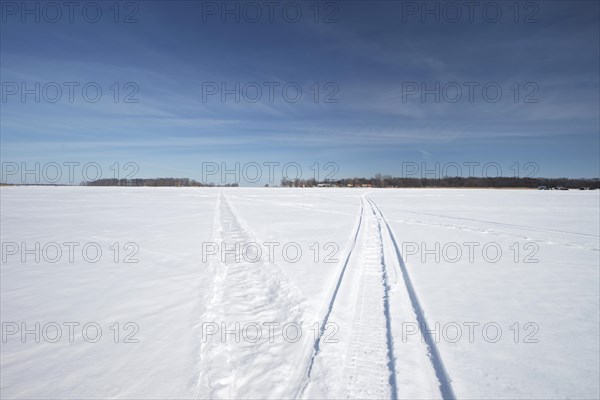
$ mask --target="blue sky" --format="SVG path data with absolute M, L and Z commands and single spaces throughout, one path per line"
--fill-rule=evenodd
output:
M 454 23 L 455 11 L 441 2 L 426 2 L 431 13 L 420 15 L 424 2 L 360 1 L 319 2 L 316 22 L 314 1 L 275 2 L 271 21 L 267 2 L 245 2 L 145 1 L 119 3 L 117 23 L 112 1 L 79 2 L 71 21 L 66 7 L 60 6 L 61 16 L 42 2 L 3 2 L 2 9 L 0 70 L 2 85 L 0 153 L 3 163 L 34 168 L 35 163 L 96 162 L 103 166 L 103 177 L 110 177 L 107 166 L 132 162 L 139 166 L 136 177 L 178 176 L 202 180 L 203 165 L 210 162 L 231 169 L 251 163 L 296 163 L 303 168 L 303 177 L 312 177 L 310 165 L 334 162 L 338 167 L 335 177 L 405 174 L 406 163 L 433 170 L 454 164 L 480 163 L 475 175 L 481 175 L 483 164 L 500 166 L 503 175 L 514 175 L 516 162 L 520 177 L 531 173 L 522 165 L 536 163 L 535 177 L 600 177 L 599 8 L 598 1 L 544 1 L 519 3 L 517 15 L 512 1 L 482 2 L 471 11 L 458 2 L 461 18 Z M 97 86 L 103 94 L 95 104 L 83 96 L 82 87 L 87 84 L 93 98 Z M 222 84 L 234 92 L 238 82 L 239 103 L 232 92 L 221 98 Z M 21 98 L 23 85 L 41 96 L 38 104 L 33 93 Z M 71 102 L 64 82 L 76 82 Z M 263 13 L 258 23 L 251 21 L 257 9 Z M 7 177 L 3 169 L 3 180 L 21 180 L 18 174 Z M 58 96 L 52 81 L 62 87 L 62 96 Z M 103 13 L 93 24 L 96 7 Z M 125 15 L 132 15 L 132 23 L 122 23 Z M 298 87 L 303 97 L 292 102 Z M 262 87 L 262 96 L 256 100 L 256 87 Z M 123 102 L 128 93 L 137 103 Z M 221 17 L 225 6 L 234 11 Z M 269 84 L 274 88 L 272 100 L 268 95 Z M 292 23 L 299 8 L 303 15 Z M 82 7 L 91 3 L 84 18 Z M 24 6 L 34 11 L 22 14 Z M 115 81 L 119 89 L 116 103 Z M 217 94 L 206 92 L 217 87 Z

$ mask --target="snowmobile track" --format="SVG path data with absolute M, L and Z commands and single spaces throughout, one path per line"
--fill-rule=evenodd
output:
M 382 223 L 386 228 L 392 241 L 401 271 L 404 283 L 407 290 L 424 340 L 427 346 L 431 363 L 435 371 L 439 384 L 440 394 L 444 400 L 452 400 L 456 398 L 451 383 L 434 339 L 426 332 L 431 332 L 427 323 L 423 309 L 420 303 L 400 251 L 397 241 L 389 224 L 383 214 L 374 201 L 367 197 L 367 200 L 377 213 Z

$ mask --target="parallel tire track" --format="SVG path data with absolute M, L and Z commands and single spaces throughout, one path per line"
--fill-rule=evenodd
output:
M 362 197 L 360 216 L 347 253 L 337 278 L 334 290 L 329 299 L 327 309 L 323 318 L 321 328 L 325 328 L 333 310 L 348 267 L 360 268 L 357 275 L 360 280 L 358 293 L 343 293 L 357 298 L 352 326 L 352 333 L 342 374 L 347 398 L 388 398 L 397 399 L 396 375 L 394 350 L 391 328 L 391 316 L 389 298 L 388 272 L 384 259 L 381 222 L 374 208 L 366 197 Z M 315 361 L 320 354 L 321 346 L 321 334 L 315 341 L 313 350 L 305 369 L 305 373 L 295 397 L 300 399 L 311 380 L 311 374 Z M 356 254 L 355 249 L 359 238 L 361 238 L 361 259 Z
M 429 357 L 439 383 L 440 394 L 444 400 L 452 400 L 456 398 L 448 375 L 435 341 L 428 332 L 431 332 L 427 323 L 424 312 L 417 295 L 411 280 L 392 229 L 381 211 L 375 203 L 369 197 L 367 200 L 379 217 L 382 223 L 385 227 L 393 244 L 400 268 L 405 286 L 411 301 L 412 307 L 416 315 L 421 334 L 427 346 Z
M 393 340 L 391 330 L 391 320 L 389 300 L 389 288 L 386 267 L 384 257 L 380 222 L 370 201 L 366 220 L 367 226 L 365 248 L 361 262 L 361 268 L 360 287 L 356 306 L 352 340 L 349 361 L 345 373 L 346 377 L 347 397 L 352 398 L 365 398 L 370 399 L 397 398 L 395 359 L 393 349 Z

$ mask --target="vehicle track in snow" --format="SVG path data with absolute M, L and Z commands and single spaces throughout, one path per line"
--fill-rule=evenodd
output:
M 394 332 L 398 333 L 398 325 L 394 329 L 392 317 L 416 322 L 427 331 L 427 323 L 392 230 L 379 208 L 367 195 L 361 197 L 361 216 L 341 272 L 338 277 L 337 286 L 330 299 L 324 323 L 328 321 L 337 306 L 338 297 L 342 296 L 345 300 L 354 299 L 353 315 L 349 338 L 344 344 L 346 355 L 343 359 L 344 365 L 334 363 L 341 360 L 330 355 L 339 351 L 338 347 L 325 356 L 321 356 L 321 344 L 317 339 L 306 372 L 305 378 L 296 394 L 296 398 L 306 397 L 313 380 L 313 366 L 318 362 L 321 373 L 337 368 L 343 368 L 341 375 L 330 374 L 341 378 L 342 388 L 324 382 L 326 393 L 339 397 L 369 399 L 409 397 L 415 393 L 439 395 L 442 399 L 455 399 L 454 392 L 435 343 L 427 333 L 421 332 L 425 344 L 419 343 L 408 348 L 394 342 Z M 404 394 L 404 387 L 398 383 L 398 376 L 403 377 L 403 383 L 412 387 Z M 409 369 L 426 369 L 412 374 L 408 378 L 403 376 Z M 337 311 L 337 316 L 342 316 L 350 309 L 346 306 Z M 414 385 L 426 385 L 430 390 L 415 390 Z M 403 370 L 398 370 L 396 357 L 401 357 Z M 359 280 L 358 286 L 343 279 Z M 336 361 L 324 361 L 319 357 L 329 357 Z M 418 382 L 410 382 L 412 376 L 417 378 Z M 401 308 L 397 301 L 403 302 Z
M 429 216 L 433 216 L 439 218 L 484 223 L 504 227 L 520 229 L 540 232 L 555 233 L 573 235 L 592 238 L 596 239 L 600 238 L 600 236 L 592 234 L 583 233 L 560 230 L 545 228 L 534 227 L 522 225 L 477 219 L 473 218 L 460 217 L 430 213 L 421 212 L 413 211 L 405 211 L 405 212 L 413 214 Z
M 292 377 L 290 381 L 291 392 L 295 398 L 301 398 L 311 380 L 311 375 L 315 360 L 321 349 L 321 342 L 325 333 L 330 316 L 351 258 L 355 249 L 358 237 L 362 227 L 365 207 L 365 203 L 363 198 L 361 198 L 359 213 L 357 220 L 356 226 L 350 239 L 350 243 L 345 250 L 345 255 L 331 287 L 330 292 L 322 306 L 319 315 L 320 329 L 310 347 L 306 347 L 306 349 L 297 362 L 299 366 L 305 365 L 303 368 L 299 368 L 296 376 Z
M 381 226 L 380 221 L 371 202 L 366 199 L 368 205 L 365 218 L 366 239 L 365 246 L 360 265 L 360 283 L 355 310 L 354 320 L 352 326 L 352 339 L 348 358 L 349 362 L 344 371 L 346 389 L 348 398 L 380 399 L 387 398 L 395 399 L 397 395 L 395 362 L 391 323 L 388 274 L 384 258 Z
M 299 344 L 304 347 L 293 356 L 283 357 L 291 348 L 284 343 L 238 343 L 230 341 L 202 344 L 199 366 L 198 394 L 204 397 L 216 398 L 259 397 L 307 397 L 312 383 L 315 364 L 319 361 L 323 347 L 328 345 L 322 342 L 328 322 L 333 319 L 340 297 L 345 302 L 354 301 L 353 315 L 348 339 L 344 343 L 345 360 L 343 365 L 331 365 L 324 368 L 337 369 L 343 388 L 336 394 L 348 398 L 396 398 L 411 395 L 404 392 L 398 377 L 404 378 L 404 385 L 413 377 L 401 375 L 413 368 L 428 370 L 432 380 L 418 380 L 419 384 L 435 389 L 439 384 L 439 394 L 444 399 L 455 399 L 454 393 L 435 342 L 427 333 L 421 332 L 425 344 L 408 349 L 412 354 L 407 353 L 395 342 L 392 315 L 396 318 L 418 321 L 420 326 L 428 330 L 425 315 L 417 297 L 392 230 L 379 208 L 369 197 L 363 194 L 356 224 L 328 293 L 317 317 L 321 331 Z M 259 321 L 295 322 L 303 325 L 302 294 L 289 283 L 277 266 L 262 262 L 251 264 L 226 260 L 212 260 L 215 269 L 215 279 L 203 321 L 217 321 L 229 324 Z M 217 238 L 221 244 L 246 243 L 256 241 L 254 235 L 242 223 L 223 194 L 218 201 L 216 223 Z M 398 357 L 402 357 L 401 371 L 396 365 Z M 404 310 L 399 310 L 398 301 L 403 303 Z M 277 374 L 270 373 L 274 368 L 278 369 Z M 400 288 L 406 295 L 398 294 Z
M 381 211 L 374 201 L 367 197 L 367 200 L 372 207 L 374 212 L 377 214 L 380 222 L 380 228 L 386 230 L 393 245 L 399 266 L 401 270 L 404 285 L 409 295 L 413 311 L 415 313 L 422 337 L 427 346 L 428 355 L 437 378 L 439 382 L 439 388 L 441 396 L 444 400 L 451 400 L 456 398 L 450 379 L 434 339 L 430 334 L 431 330 L 428 325 L 424 310 L 421 305 L 400 251 L 399 245 L 389 224 Z
M 244 261 L 253 258 L 253 254 L 242 257 L 239 250 L 225 257 L 218 253 L 209 260 L 214 277 L 212 291 L 206 296 L 207 308 L 200 321 L 205 324 L 216 324 L 219 329 L 218 334 L 201 337 L 202 342 L 197 370 L 198 379 L 197 393 L 199 397 L 214 398 L 279 398 L 285 396 L 283 392 L 288 376 L 294 372 L 295 365 L 286 354 L 291 352 L 295 344 L 283 339 L 282 327 L 289 323 L 303 325 L 303 297 L 299 290 L 289 282 L 278 266 L 260 257 L 256 262 Z M 221 194 L 217 203 L 215 229 L 216 243 L 229 249 L 242 248 L 246 243 L 258 242 L 253 234 L 241 221 L 225 196 Z M 253 339 L 258 335 L 256 326 L 260 331 L 260 340 L 255 342 L 244 339 L 236 340 L 234 333 L 221 337 L 222 323 L 230 330 L 241 330 L 247 324 L 253 324 L 250 331 Z M 263 323 L 277 323 L 279 326 L 268 326 Z M 274 368 L 278 370 L 276 374 L 272 373 Z M 270 337 L 276 338 L 271 342 Z
M 326 302 L 327 306 L 321 324 L 321 330 L 325 329 L 338 299 L 338 295 L 346 277 L 347 269 L 359 267 L 360 271 L 354 271 L 360 280 L 357 292 L 351 294 L 356 296 L 352 326 L 351 340 L 346 349 L 348 363 L 343 367 L 343 382 L 345 389 L 344 398 L 396 398 L 397 389 L 395 379 L 396 375 L 392 341 L 387 272 L 383 257 L 383 246 L 381 238 L 381 225 L 374 209 L 366 197 L 362 195 L 359 218 L 331 294 Z M 320 355 L 322 334 L 315 341 L 302 378 L 297 388 L 295 398 L 302 398 L 311 382 L 314 364 Z M 361 254 L 360 258 L 356 253 L 357 242 L 360 237 Z M 343 295 L 348 297 L 347 289 Z

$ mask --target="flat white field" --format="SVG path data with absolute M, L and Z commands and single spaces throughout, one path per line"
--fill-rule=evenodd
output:
M 0 189 L 2 259 L 0 308 L 2 325 L 0 393 L 1 398 L 165 398 L 173 399 L 206 398 L 590 398 L 600 398 L 600 191 L 477 190 L 437 189 L 372 190 L 358 189 L 4 187 Z

